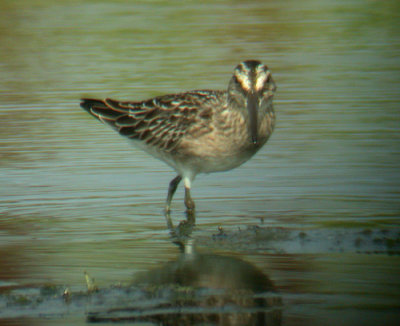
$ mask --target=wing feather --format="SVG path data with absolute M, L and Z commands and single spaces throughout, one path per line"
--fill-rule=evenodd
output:
M 108 124 L 122 135 L 129 138 L 143 141 L 150 146 L 155 146 L 166 151 L 170 151 L 175 150 L 184 136 L 192 131 L 197 131 L 208 132 L 212 129 L 211 122 L 213 114 L 213 107 L 220 98 L 221 92 L 207 91 L 196 91 L 186 93 L 161 96 L 156 98 L 140 102 L 122 102 L 107 98 L 103 101 L 94 99 L 82 99 L 81 106 L 92 115 L 101 121 Z

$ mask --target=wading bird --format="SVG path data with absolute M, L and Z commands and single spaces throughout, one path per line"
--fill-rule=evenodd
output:
M 188 213 L 194 212 L 195 205 L 190 194 L 192 184 L 197 174 L 230 170 L 241 165 L 252 157 L 267 141 L 274 130 L 275 116 L 272 101 L 276 88 L 275 83 L 267 66 L 256 60 L 247 60 L 237 66 L 226 90 L 198 90 L 160 96 L 143 101 L 118 101 L 110 99 L 101 100 L 84 98 L 80 104 L 86 111 L 124 136 L 137 146 L 170 166 L 176 171 L 177 175 L 170 183 L 164 212 L 169 213 L 172 199 L 179 183 L 183 180 L 185 191 L 184 202 Z

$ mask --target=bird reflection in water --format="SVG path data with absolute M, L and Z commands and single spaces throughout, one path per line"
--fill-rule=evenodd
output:
M 106 312 L 90 313 L 88 320 L 93 322 L 104 321 L 118 321 L 143 322 L 160 325 L 281 325 L 281 299 L 276 293 L 272 281 L 259 269 L 249 263 L 237 258 L 213 254 L 203 254 L 196 251 L 192 240 L 188 236 L 191 232 L 191 228 L 186 228 L 188 224 L 182 224 L 174 230 L 173 241 L 180 246 L 182 252 L 176 261 L 169 262 L 156 269 L 136 275 L 133 283 L 150 294 L 151 299 L 145 302 L 139 300 L 141 305 L 134 302 L 125 303 L 125 307 L 112 308 Z

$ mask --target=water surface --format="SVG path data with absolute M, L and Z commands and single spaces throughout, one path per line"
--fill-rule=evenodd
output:
M 249 1 L 187 2 L 184 6 L 178 1 L 99 2 L 93 1 L 55 2 L 46 0 L 29 1 L 3 1 L 0 7 L 0 122 L 0 283 L 1 287 L 55 284 L 78 290 L 84 288 L 83 270 L 89 271 L 103 288 L 119 282 L 129 282 L 134 274 L 152 269 L 177 258 L 179 250 L 171 241 L 162 212 L 168 183 L 175 175 L 169 167 L 128 144 L 122 138 L 93 119 L 79 108 L 79 97 L 109 97 L 127 100 L 139 100 L 167 93 L 206 88 L 225 89 L 235 65 L 244 59 L 260 59 L 269 66 L 278 86 L 275 102 L 277 127 L 268 144 L 247 164 L 230 172 L 198 176 L 192 192 L 197 205 L 197 226 L 193 236 L 198 238 L 200 249 L 241 258 L 260 268 L 275 283 L 283 298 L 283 325 L 335 324 L 353 325 L 355 320 L 368 324 L 394 323 L 398 311 L 400 262 L 398 257 L 400 198 L 400 116 L 399 112 L 400 44 L 399 4 L 395 1 Z M 252 227 L 279 229 L 320 236 L 311 237 L 312 248 L 303 253 L 298 237 L 290 245 L 254 245 L 255 237 L 239 245 L 240 234 L 230 242 L 212 242 L 220 225 L 228 236 Z M 172 208 L 175 224 L 185 218 L 182 189 L 178 189 Z M 335 247 L 335 241 L 341 233 L 352 245 L 362 235 L 371 235 L 369 245 Z M 69 316 L 72 320 L 84 323 L 84 318 Z

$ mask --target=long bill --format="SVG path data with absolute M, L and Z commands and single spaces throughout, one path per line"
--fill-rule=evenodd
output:
M 249 116 L 249 129 L 250 127 L 251 140 L 255 146 L 258 142 L 258 123 L 257 119 L 259 106 L 258 97 L 256 93 L 252 92 L 250 92 L 247 97 L 247 108 Z

